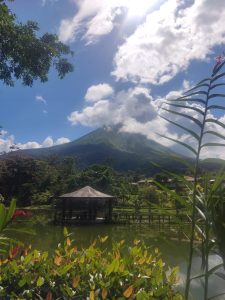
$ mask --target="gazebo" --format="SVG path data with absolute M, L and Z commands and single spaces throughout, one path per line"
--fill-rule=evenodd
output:
M 62 195 L 58 198 L 56 204 L 55 221 L 63 223 L 71 223 L 100 222 L 100 221 L 109 222 L 112 220 L 112 205 L 114 197 L 101 192 L 96 190 L 89 186 L 87 186 L 73 192 Z

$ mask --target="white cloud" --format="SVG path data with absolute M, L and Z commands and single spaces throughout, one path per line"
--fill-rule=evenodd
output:
M 39 95 L 35 96 L 35 98 L 37 102 L 41 102 L 45 104 L 46 106 L 47 103 L 43 96 Z
M 113 99 L 100 100 L 92 105 L 85 107 L 82 112 L 75 111 L 70 114 L 68 118 L 72 125 L 79 123 L 83 125 L 93 127 L 91 126 L 113 125 L 121 123 L 128 118 L 133 117 L 141 122 L 145 122 L 146 119 L 151 118 L 156 115 L 154 104 L 150 95 L 147 89 L 142 87 L 136 87 L 127 91 L 122 91 L 116 94 Z
M 81 111 L 74 111 L 67 117 L 72 125 L 81 124 L 85 126 L 94 127 L 120 125 L 120 130 L 125 132 L 138 133 L 145 135 L 146 137 L 183 154 L 190 155 L 191 152 L 173 141 L 164 138 L 159 135 L 162 135 L 186 143 L 191 146 L 196 147 L 196 141 L 189 133 L 160 117 L 159 114 L 193 131 L 199 132 L 198 126 L 191 120 L 182 116 L 165 111 L 161 109 L 162 103 L 166 98 L 167 100 L 179 97 L 182 93 L 184 88 L 189 88 L 191 83 L 184 81 L 180 90 L 176 91 L 172 91 L 163 97 L 153 99 L 149 92 L 149 90 L 141 86 L 131 88 L 126 91 L 122 91 L 115 93 L 112 99 L 105 99 L 88 105 Z M 224 147 L 213 148 L 203 148 L 202 153 L 202 158 L 211 157 L 216 157 L 225 158 Z M 201 116 L 197 111 L 184 108 L 169 106 L 167 104 L 166 109 L 172 109 L 176 111 L 192 117 L 201 121 Z M 207 130 L 214 130 L 221 133 L 225 136 L 225 129 L 220 128 L 214 124 L 207 124 Z M 218 142 L 218 138 L 209 134 L 204 137 L 204 142 Z M 188 103 L 189 106 L 201 109 L 200 105 Z M 225 115 L 220 117 L 219 121 L 225 123 Z M 209 118 L 215 118 L 211 111 L 207 114 Z
M 49 147 L 53 146 L 54 143 L 53 140 L 51 136 L 47 137 L 44 141 L 43 140 L 42 147 Z
M 85 96 L 85 100 L 89 102 L 95 102 L 103 99 L 108 97 L 112 95 L 114 91 L 113 92 L 113 88 L 110 85 L 105 83 L 101 83 L 101 84 L 90 86 L 87 91 Z
M 54 141 L 51 136 L 49 136 L 41 143 L 39 143 L 35 141 L 29 141 L 25 143 L 15 143 L 15 138 L 13 135 L 9 135 L 5 134 L 3 138 L 2 136 L 0 139 L 0 153 L 12 151 L 20 149 L 22 150 L 25 149 L 33 149 L 49 147 L 56 145 L 58 145 L 70 142 L 71 141 L 67 138 L 63 137 L 58 138 L 54 143 Z
M 58 2 L 58 0 L 41 0 L 41 6 L 44 7 L 48 4 L 48 3 L 53 4 L 56 2 Z
M 70 141 L 70 139 L 63 137 L 59 138 L 58 138 L 55 143 L 55 145 L 59 145 L 67 143 L 71 142 Z
M 181 71 L 186 70 L 192 60 L 206 60 L 209 54 L 211 54 L 214 46 L 224 44 L 225 42 L 225 29 L 224 25 L 225 11 L 223 8 L 224 2 L 221 0 L 197 0 L 193 1 L 167 0 L 159 9 L 148 14 L 144 23 L 138 26 L 135 32 L 125 40 L 125 42 L 119 47 L 114 59 L 114 69 L 112 73 L 116 78 L 128 81 L 157 84 L 162 84 L 168 81 Z
M 85 31 L 83 36 L 87 41 L 89 43 L 93 42 L 97 37 L 108 33 L 112 31 L 113 25 L 113 14 L 115 18 L 115 13 L 112 13 L 111 9 L 112 10 L 111 6 L 106 3 L 109 1 L 99 0 L 94 0 L 96 1 L 88 0 L 73 1 L 78 7 L 78 11 L 72 19 L 66 19 L 62 20 L 60 25 L 59 32 L 59 37 L 61 41 L 65 42 L 72 41 L 80 32 Z
M 66 42 L 70 42 L 74 40 L 80 35 L 86 42 L 86 44 L 90 44 L 94 43 L 99 40 L 100 37 L 111 33 L 114 28 L 119 21 L 117 17 L 123 15 L 129 17 L 129 11 L 131 15 L 135 12 L 139 15 L 144 15 L 149 8 L 153 7 L 156 1 L 139 0 L 139 4 L 137 7 L 137 0 L 92 0 L 74 0 L 73 2 L 77 5 L 77 10 L 73 18 L 67 19 L 62 19 L 59 29 L 59 37 L 61 41 Z

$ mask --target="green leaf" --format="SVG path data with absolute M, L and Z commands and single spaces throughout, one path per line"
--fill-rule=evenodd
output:
M 195 227 L 197 230 L 205 240 L 206 237 L 204 231 L 196 224 L 195 223 Z
M 66 227 L 64 227 L 63 232 L 64 237 L 67 237 L 68 235 L 68 231 Z
M 210 198 L 218 189 L 219 187 L 220 189 L 221 184 L 223 181 L 224 179 L 225 181 L 224 166 L 220 171 L 218 175 L 217 175 L 213 184 L 210 191 Z
M 20 287 L 23 287 L 26 283 L 26 279 L 24 278 L 22 278 L 18 283 L 19 288 Z
M 195 149 L 188 145 L 178 140 L 176 140 L 172 138 L 170 138 L 160 134 L 157 134 L 160 136 L 167 139 L 179 144 L 185 147 L 195 154 L 196 155 L 197 155 L 197 151 Z
M 16 205 L 16 199 L 12 199 L 10 203 L 10 206 L 7 213 L 6 222 L 9 222 L 12 218 L 13 215 L 15 211 Z
M 119 261 L 118 259 L 114 259 L 111 263 L 111 264 L 108 265 L 106 269 L 106 274 L 109 275 L 113 272 L 117 272 L 119 267 Z
M 174 125 L 184 130 L 190 134 L 195 138 L 198 140 L 199 140 L 199 136 L 193 131 L 181 125 L 166 118 L 167 117 L 160 116 L 160 117 Z
M 42 286 L 44 283 L 44 278 L 40 276 L 39 276 L 36 284 L 38 288 L 39 287 Z
M 5 207 L 1 202 L 0 204 L 0 232 L 1 232 L 5 225 L 6 219 L 6 211 Z
M 206 220 L 206 217 L 202 210 L 198 207 L 196 205 L 196 209 L 201 217 L 205 220 Z
M 165 103 L 165 104 L 175 107 L 177 107 L 187 109 L 193 110 L 199 113 L 204 116 L 204 113 L 201 109 L 194 107 L 186 105 L 177 104 L 166 102 Z
M 213 94 L 209 96 L 208 99 L 217 98 L 215 97 L 225 98 L 225 94 Z
M 200 128 L 202 127 L 202 123 L 198 120 L 191 116 L 187 115 L 186 114 L 177 112 L 169 109 L 163 108 L 161 109 L 171 113 L 184 117 L 192 121 L 197 124 Z
M 164 185 L 159 183 L 160 182 L 154 181 L 155 185 L 159 187 L 162 190 L 166 192 L 174 198 L 175 198 L 175 200 L 179 202 L 179 203 L 183 205 L 187 208 L 190 208 L 190 206 L 187 202 L 187 201 L 182 198 L 182 196 L 180 196 L 175 192 L 172 190 L 168 188 Z

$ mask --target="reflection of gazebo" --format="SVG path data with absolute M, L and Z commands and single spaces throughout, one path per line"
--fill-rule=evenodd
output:
M 76 191 L 60 196 L 56 204 L 56 208 L 55 221 L 68 222 L 95 222 L 96 220 L 111 221 L 112 215 L 112 204 L 114 197 L 103 193 L 96 190 L 89 186 L 80 189 Z

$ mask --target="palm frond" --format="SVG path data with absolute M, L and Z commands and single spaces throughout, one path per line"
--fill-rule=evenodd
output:
M 204 132 L 203 135 L 210 134 L 214 135 L 220 138 L 225 140 L 225 136 L 217 132 L 210 130 L 208 130 Z
M 215 76 L 211 79 L 211 83 L 215 82 L 217 80 L 225 76 L 225 72 L 224 72 L 220 74 L 216 76 Z
M 184 143 L 178 140 L 168 137 L 164 136 L 165 135 L 157 134 L 160 136 L 164 138 L 179 144 L 185 147 L 196 155 L 197 155 L 197 151 L 192 147 L 187 144 Z
M 193 117 L 186 114 L 171 110 L 169 109 L 163 108 L 161 109 L 170 113 L 178 115 L 188 119 L 192 121 L 196 124 L 201 128 L 202 127 L 202 123 L 197 119 Z
M 217 105 L 211 105 L 207 107 L 207 110 L 214 109 L 225 110 L 225 106 Z
M 168 118 L 161 116 L 160 116 L 161 118 L 178 127 L 182 129 L 192 135 L 195 139 L 199 140 L 199 138 L 200 138 L 198 134 L 197 134 L 192 130 L 188 129 L 188 128 L 181 125 L 168 119 Z
M 166 102 L 165 103 L 166 105 L 170 105 L 171 106 L 180 108 L 189 109 L 195 111 L 199 113 L 203 116 L 204 116 L 204 112 L 200 109 L 192 106 L 177 104 Z

